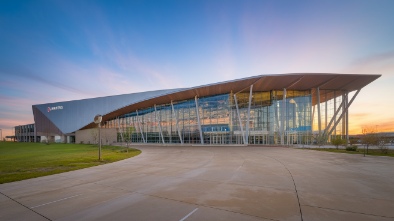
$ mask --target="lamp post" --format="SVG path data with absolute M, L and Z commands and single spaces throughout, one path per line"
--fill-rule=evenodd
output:
M 0 129 L 0 141 L 4 140 L 2 138 L 2 129 Z
M 99 132 L 99 161 L 101 161 L 101 126 L 102 116 L 98 114 L 98 116 L 97 114 L 94 118 L 94 123 L 98 124 Z

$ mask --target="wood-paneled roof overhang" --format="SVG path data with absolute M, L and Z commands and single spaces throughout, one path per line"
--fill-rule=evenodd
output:
M 293 73 L 291 74 L 269 75 L 263 75 L 228 81 L 195 87 L 176 90 L 170 93 L 166 93 L 152 98 L 128 105 L 103 115 L 103 121 L 115 118 L 124 114 L 156 105 L 168 104 L 172 101 L 176 102 L 185 100 L 192 99 L 196 96 L 203 97 L 229 93 L 234 92 L 232 93 L 248 92 L 251 85 L 253 85 L 253 91 L 255 92 L 287 89 L 288 90 L 302 90 L 300 91 L 310 90 L 312 94 L 312 104 L 315 105 L 317 101 L 316 90 L 318 87 L 320 91 L 320 102 L 324 102 L 338 96 L 341 96 L 346 93 L 361 89 L 381 76 L 373 74 L 346 74 L 324 73 Z M 81 129 L 95 127 L 93 122 Z

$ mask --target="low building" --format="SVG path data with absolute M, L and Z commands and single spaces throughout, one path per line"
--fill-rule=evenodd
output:
M 7 137 L 13 139 L 14 141 L 23 142 L 39 142 L 41 139 L 41 137 L 37 136 L 35 132 L 35 124 L 26 124 L 28 125 L 23 125 L 15 126 L 14 131 L 15 136 Z

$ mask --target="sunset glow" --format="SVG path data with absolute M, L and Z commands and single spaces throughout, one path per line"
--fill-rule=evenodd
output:
M 350 108 L 350 134 L 359 134 L 364 127 L 374 127 L 379 131 L 394 131 L 394 103 L 392 97 L 394 93 L 394 0 L 307 1 L 191 1 L 30 1 L 0 1 L 0 128 L 3 136 L 12 135 L 14 126 L 33 123 L 32 105 L 46 103 L 163 89 L 190 87 L 264 74 L 299 73 L 313 72 L 318 73 L 378 74 L 383 76 L 363 88 Z

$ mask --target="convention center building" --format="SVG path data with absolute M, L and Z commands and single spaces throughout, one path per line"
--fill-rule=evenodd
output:
M 347 74 L 305 73 L 294 74 L 263 75 L 189 88 L 161 90 L 54 103 L 41 104 L 32 106 L 35 123 L 27 128 L 31 136 L 25 137 L 19 133 L 21 140 L 37 142 L 47 140 L 71 143 L 98 143 L 98 127 L 101 127 L 101 139 L 104 144 L 110 144 L 116 142 L 169 144 L 188 145 L 192 144 L 205 145 L 252 144 L 284 145 L 295 144 L 312 144 L 323 140 L 328 141 L 334 136 L 341 136 L 348 140 L 349 108 L 363 87 L 380 77 L 380 75 Z M 102 115 L 102 120 L 100 124 L 95 124 L 94 119 L 96 115 Z

